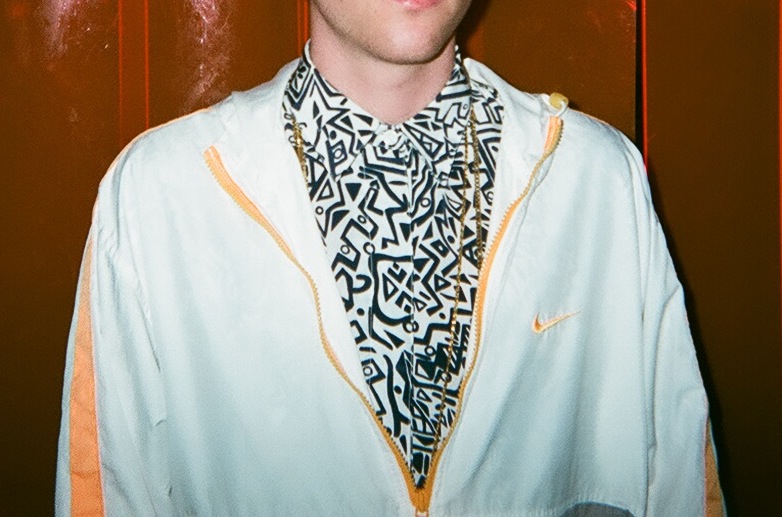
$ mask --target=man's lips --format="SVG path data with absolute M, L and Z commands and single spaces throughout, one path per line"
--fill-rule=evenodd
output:
M 442 0 L 394 0 L 394 1 L 412 9 L 424 9 L 432 7 L 440 2 Z

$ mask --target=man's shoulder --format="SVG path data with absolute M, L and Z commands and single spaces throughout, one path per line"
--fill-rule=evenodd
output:
M 161 159 L 169 161 L 174 158 L 178 158 L 199 150 L 203 151 L 208 144 L 216 140 L 225 129 L 224 112 L 232 97 L 229 97 L 217 104 L 177 118 L 165 123 L 147 130 L 130 142 L 122 152 L 119 158 L 123 163 Z
M 533 157 L 529 163 L 533 163 L 548 144 L 552 127 L 558 126 L 555 151 L 558 178 L 572 185 L 602 185 L 605 193 L 613 192 L 611 184 L 625 191 L 628 184 L 646 181 L 642 157 L 634 144 L 620 131 L 604 121 L 569 107 L 567 99 L 561 94 L 534 94 L 523 92 L 502 79 L 485 65 L 472 61 L 469 65 L 472 79 L 487 84 L 496 90 L 504 108 L 503 145 L 510 146 L 508 152 L 522 160 L 526 157 Z
M 221 101 L 211 106 L 183 116 L 148 130 L 141 134 L 128 145 L 125 152 L 135 157 L 150 158 L 161 152 L 170 158 L 174 154 L 198 150 L 202 152 L 221 138 L 226 132 L 241 131 L 237 126 L 252 120 L 268 121 L 265 111 L 271 112 L 274 101 L 278 96 L 277 78 L 270 81 L 245 91 L 234 92 Z
M 505 120 L 511 124 L 521 126 L 525 132 L 533 131 L 538 128 L 546 128 L 551 117 L 556 116 L 562 118 L 566 127 L 567 144 L 593 150 L 624 150 L 629 142 L 616 128 L 605 122 L 582 112 L 567 107 L 567 99 L 560 94 L 530 93 L 521 90 L 510 84 L 487 66 L 477 61 L 468 59 L 468 68 L 473 79 L 487 85 L 496 90 L 505 110 Z
M 283 68 L 277 76 L 269 81 L 246 91 L 234 92 L 218 103 L 149 129 L 131 141 L 119 155 L 110 169 L 110 175 L 134 175 L 138 174 L 153 175 L 163 172 L 168 175 L 191 169 L 193 165 L 202 163 L 204 154 L 210 147 L 225 142 L 240 146 L 248 133 L 261 133 L 271 126 L 279 112 L 281 93 L 281 84 L 290 65 Z

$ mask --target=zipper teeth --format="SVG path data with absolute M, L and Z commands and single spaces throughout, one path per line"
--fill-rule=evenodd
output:
M 269 234 L 285 255 L 304 276 L 314 294 L 317 316 L 320 337 L 325 346 L 328 342 L 323 322 L 319 292 L 313 278 L 294 256 L 292 251 L 274 226 L 262 215 L 258 209 L 235 182 L 230 177 L 215 147 L 210 147 L 205 156 L 207 164 L 213 176 L 219 184 L 229 195 L 235 203 L 241 209 L 257 223 L 261 225 Z M 331 353 L 330 346 L 324 347 L 329 359 L 340 374 L 354 390 L 358 391 L 348 378 L 337 358 Z M 357 392 L 364 399 L 364 394 Z
M 218 152 L 214 147 L 210 147 L 205 153 L 204 157 L 211 174 L 223 190 L 227 192 L 236 205 L 252 219 L 266 230 L 284 254 L 305 277 L 313 293 L 315 304 L 320 338 L 324 350 L 330 362 L 339 375 L 358 396 L 369 412 L 387 444 L 391 448 L 400 469 L 404 475 L 411 502 L 418 500 L 417 491 L 402 452 L 385 430 L 382 422 L 377 415 L 370 402 L 357 386 L 350 380 L 340 362 L 334 353 L 326 334 L 322 314 L 320 296 L 317 286 L 309 273 L 294 256 L 293 252 L 276 229 L 245 194 L 230 176 L 225 167 Z
M 535 179 L 541 167 L 557 148 L 561 139 L 562 131 L 562 120 L 558 117 L 551 117 L 548 132 L 544 153 L 534 166 L 529 179 L 522 193 L 506 208 L 497 234 L 492 238 L 487 259 L 487 267 L 482 268 L 479 283 L 479 288 L 476 294 L 475 313 L 479 317 L 475 319 L 476 347 L 473 357 L 477 358 L 477 353 L 480 346 L 480 337 L 483 320 L 482 316 L 485 293 L 487 288 L 489 272 L 495 256 L 499 247 L 498 243 L 502 238 L 510 222 L 510 218 L 518 207 L 529 194 Z M 464 385 L 471 375 L 475 360 L 466 376 Z
M 457 407 L 451 429 L 439 448 L 434 452 L 429 472 L 423 487 L 419 488 L 415 486 L 403 454 L 385 430 L 383 425 L 366 396 L 350 379 L 334 353 L 326 335 L 323 320 L 319 292 L 313 278 L 295 257 L 292 251 L 279 233 L 229 175 L 216 148 L 212 146 L 204 154 L 205 160 L 210 171 L 217 182 L 246 214 L 266 230 L 285 255 L 304 276 L 314 295 L 319 332 L 323 348 L 331 364 L 353 392 L 357 394 L 378 427 L 381 435 L 393 453 L 406 484 L 410 501 L 419 513 L 427 515 L 430 504 L 435 480 L 440 460 L 455 430 L 460 419 L 463 402 L 462 396 L 474 370 L 481 344 L 480 336 L 485 295 L 490 270 L 502 239 L 514 212 L 530 192 L 534 181 L 541 167 L 557 148 L 562 135 L 562 119 L 553 115 L 549 120 L 548 132 L 544 152 L 533 168 L 526 186 L 522 192 L 503 214 L 499 230 L 489 244 L 489 254 L 479 276 L 479 286 L 476 296 L 473 320 L 475 321 L 474 330 L 476 337 L 472 363 L 460 385 L 457 394 Z
M 487 287 L 489 274 L 500 243 L 510 223 L 513 213 L 529 194 L 535 179 L 541 167 L 554 152 L 558 146 L 562 135 L 562 120 L 558 117 L 551 117 L 548 132 L 546 144 L 544 152 L 533 168 L 528 181 L 522 193 L 506 208 L 497 233 L 490 242 L 489 253 L 480 274 L 479 286 L 476 296 L 473 320 L 475 323 L 473 327 L 476 336 L 472 362 L 459 388 L 457 396 L 457 408 L 451 430 L 441 446 L 432 457 L 431 476 L 426 483 L 433 482 L 442 455 L 455 431 L 460 418 L 463 404 L 463 393 L 472 376 L 477 360 L 481 344 L 480 338 L 482 327 L 485 294 Z M 425 503 L 428 511 L 429 500 Z
M 210 147 L 205 154 L 205 159 L 208 167 L 213 177 L 218 183 L 229 195 L 236 205 L 252 219 L 266 230 L 288 258 L 294 262 L 296 266 L 306 274 L 295 259 L 292 252 L 287 245 L 277 230 L 262 216 L 257 208 L 246 196 L 238 185 L 230 178 L 218 152 L 214 147 Z

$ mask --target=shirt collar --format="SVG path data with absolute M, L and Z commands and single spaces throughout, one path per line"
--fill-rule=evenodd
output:
M 433 101 L 418 113 L 400 124 L 390 125 L 382 122 L 367 112 L 336 89 L 321 75 L 310 58 L 309 42 L 286 88 L 283 105 L 286 118 L 294 117 L 300 126 L 305 144 L 305 154 L 329 168 L 337 177 L 350 169 L 350 165 L 367 145 L 377 146 L 381 148 L 402 146 L 407 142 L 418 151 L 421 157 L 436 164 L 437 173 L 449 172 L 451 160 L 464 140 L 464 132 L 471 108 L 471 86 L 463 66 L 460 51 L 456 49 L 454 66 L 448 81 Z

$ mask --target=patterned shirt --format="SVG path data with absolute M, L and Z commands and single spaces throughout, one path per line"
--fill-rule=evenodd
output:
M 330 85 L 313 65 L 306 50 L 289 83 L 283 101 L 288 138 L 295 147 L 293 120 L 301 127 L 308 185 L 313 209 L 354 336 L 375 412 L 407 463 L 414 485 L 423 487 L 434 451 L 447 436 L 454 421 L 464 371 L 474 300 L 478 284 L 477 231 L 485 244 L 491 207 L 496 155 L 500 143 L 503 109 L 495 89 L 468 78 L 458 52 L 450 79 L 432 103 L 402 124 L 388 125 L 370 115 Z M 475 112 L 480 164 L 481 229 L 473 205 L 475 182 L 470 165 L 474 159 L 469 123 L 471 110 Z M 461 296 L 455 301 L 460 244 L 463 241 Z M 467 204 L 463 238 L 461 225 L 463 203 Z M 456 313 L 455 326 L 450 323 L 454 309 Z M 468 150 L 465 146 L 465 130 L 468 134 Z M 456 340 L 450 348 L 452 331 Z

